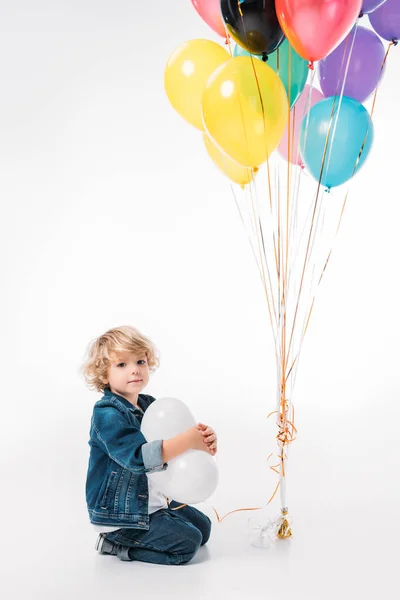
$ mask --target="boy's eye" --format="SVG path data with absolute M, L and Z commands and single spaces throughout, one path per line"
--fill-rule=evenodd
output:
M 147 362 L 143 359 L 141 360 L 139 360 L 138 363 L 145 363 Z
M 126 363 L 122 362 L 118 364 L 117 363 L 117 367 L 122 367 L 126 366 Z

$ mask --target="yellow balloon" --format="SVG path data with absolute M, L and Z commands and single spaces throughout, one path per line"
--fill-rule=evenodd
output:
M 253 169 L 241 165 L 222 152 L 212 141 L 207 134 L 203 134 L 203 138 L 208 154 L 220 170 L 226 174 L 231 180 L 243 186 L 251 182 L 257 169 L 253 173 Z
M 254 167 L 264 163 L 278 144 L 285 130 L 288 118 L 288 101 L 285 89 L 277 74 L 263 62 L 249 57 L 236 57 L 218 68 L 209 79 L 203 95 L 203 117 L 206 130 L 218 147 L 240 164 L 250 167 Z
M 218 66 L 231 59 L 229 53 L 215 42 L 203 39 L 194 39 L 180 45 L 169 57 L 164 74 L 164 83 L 167 96 L 173 107 L 186 121 L 203 131 L 204 127 L 202 119 L 202 97 L 207 81 Z

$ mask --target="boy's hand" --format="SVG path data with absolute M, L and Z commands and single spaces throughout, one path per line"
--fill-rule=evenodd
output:
M 198 426 L 192 426 L 180 435 L 187 436 L 188 442 L 188 448 L 193 449 L 200 450 L 212 454 L 212 452 L 209 447 L 209 446 L 204 443 L 204 439 L 202 433 L 202 432 Z
M 217 451 L 217 436 L 214 430 L 210 427 L 202 423 L 198 423 L 197 427 L 203 436 L 204 442 L 207 446 L 211 455 L 214 456 Z

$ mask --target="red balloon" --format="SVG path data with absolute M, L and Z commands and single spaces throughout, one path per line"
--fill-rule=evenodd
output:
M 276 11 L 281 27 L 292 46 L 299 55 L 312 62 L 322 59 L 332 52 L 343 40 L 353 27 L 361 11 L 363 0 L 276 0 Z
M 219 35 L 226 38 L 226 33 L 224 24 L 222 19 L 220 7 L 220 0 L 191 0 L 194 7 L 202 19 Z

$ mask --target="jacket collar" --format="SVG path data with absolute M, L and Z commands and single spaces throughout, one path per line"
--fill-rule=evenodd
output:
M 127 408 L 131 409 L 135 412 L 140 414 L 145 411 L 147 407 L 147 403 L 145 399 L 142 394 L 138 394 L 138 406 L 140 410 L 125 398 L 115 393 L 111 392 L 110 388 L 106 387 L 104 390 L 104 397 L 112 397 L 116 399 L 120 402 Z

